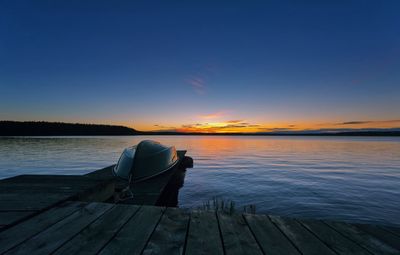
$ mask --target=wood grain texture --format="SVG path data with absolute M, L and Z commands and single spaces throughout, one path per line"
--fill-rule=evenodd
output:
M 187 240 L 187 244 L 185 254 L 191 255 L 194 254 L 202 254 L 206 255 L 211 254 L 223 254 L 223 245 L 220 234 L 219 229 L 217 218 L 215 212 L 203 211 L 193 211 L 191 214 L 190 220 Z
M 164 208 L 159 207 L 147 206 L 145 207 L 141 207 L 139 210 L 117 234 L 100 252 L 100 254 L 140 254 L 145 247 L 150 237 L 157 225 L 163 213 Z
M 54 254 L 97 254 L 101 249 L 105 245 L 113 238 L 123 225 L 127 223 L 130 218 L 139 210 L 140 206 L 124 205 L 117 205 L 105 213 L 81 232 L 72 239 L 59 248 Z
M 355 224 L 356 226 L 365 232 L 370 233 L 368 234 L 372 235 L 386 243 L 396 249 L 400 251 L 400 237 L 395 235 L 388 231 L 378 226 L 362 224 Z
M 83 176 L 42 175 L 21 175 L 14 177 L 0 180 L 0 212 L 8 212 L 13 211 L 17 212 L 28 211 L 35 211 L 39 212 L 53 207 L 65 201 L 69 200 L 104 201 L 114 193 L 114 185 L 112 181 L 96 180 Z M 8 213 L 8 216 L 3 218 L 1 224 L 6 226 L 22 220 L 26 217 L 20 213 L 15 213 L 12 218 Z M 19 215 L 23 216 L 20 218 L 15 218 Z
M 381 240 L 363 231 L 355 226 L 351 224 L 338 222 L 329 221 L 325 221 L 325 223 L 348 238 L 348 239 L 352 240 L 361 246 L 365 248 L 374 254 L 399 254 L 399 251 L 387 244 Z
M 286 218 L 275 216 L 270 216 L 271 221 L 276 224 L 281 231 L 290 239 L 303 254 L 336 254 L 332 250 L 317 238 L 294 219 Z
M 20 223 L 0 233 L 0 253 L 3 253 L 44 230 L 49 227 L 60 221 L 66 217 L 72 214 L 76 211 L 82 208 L 86 205 L 85 203 L 75 202 L 74 203 L 66 202 L 66 203 L 37 215 L 26 221 Z
M 146 247 L 143 254 L 147 255 L 152 254 L 168 254 L 172 255 L 174 254 L 178 255 L 183 254 L 189 220 L 189 213 L 180 209 L 174 208 L 168 208 L 162 217 Z
M 298 220 L 298 221 L 320 239 L 332 249 L 339 254 L 353 254 L 358 255 L 370 254 L 370 252 L 361 246 L 354 242 L 348 239 L 321 221 L 313 220 Z
M 0 225 L 8 225 L 12 224 L 33 214 L 36 211 L 0 211 Z
M 81 231 L 87 226 L 108 210 L 112 208 L 113 204 L 97 203 L 90 203 L 90 204 L 77 210 L 77 211 L 48 228 L 10 250 L 5 254 L 50 254 Z
M 244 254 L 253 255 L 262 254 L 261 248 L 259 247 L 248 226 L 242 215 L 238 214 L 227 215 L 227 214 L 219 212 L 217 215 L 222 235 L 223 242 L 224 248 L 226 254 Z
M 278 255 L 284 254 L 291 255 L 299 255 L 300 253 L 284 234 L 276 227 L 266 215 L 261 215 L 245 214 L 244 216 L 250 228 L 265 254 Z
M 400 228 L 394 227 L 385 226 L 381 226 L 381 227 L 390 232 L 400 237 Z

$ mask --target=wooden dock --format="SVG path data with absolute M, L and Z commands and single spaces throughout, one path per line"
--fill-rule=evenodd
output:
M 190 166 L 190 162 L 184 162 L 186 151 L 180 151 L 180 162 L 176 169 L 159 176 L 150 183 L 133 185 L 134 199 L 130 202 L 136 204 L 114 204 L 112 196 L 126 185 L 112 176 L 110 167 L 82 176 L 36 175 L 22 175 L 0 181 L 0 254 L 227 254 L 400 254 L 400 229 L 381 226 L 353 224 L 330 221 L 296 219 L 267 215 L 241 214 L 230 214 L 212 211 L 190 211 L 182 209 L 151 205 L 159 205 L 160 200 L 167 200 L 171 194 L 165 195 L 168 184 L 181 169 Z
M 7 254 L 249 254 L 253 255 L 258 254 L 400 254 L 400 229 L 375 226 L 312 220 L 303 220 L 264 215 L 240 214 L 227 215 L 223 213 L 210 211 L 188 211 L 176 208 L 172 208 L 104 203 L 64 202 L 33 216 L 28 219 L 0 232 L 0 254 Z
M 0 180 L 0 229 L 15 224 L 24 219 L 54 206 L 68 200 L 92 201 L 104 201 L 111 197 L 114 193 L 114 182 L 111 180 L 98 180 L 89 178 L 84 176 L 74 175 L 60 176 L 62 175 L 21 175 L 14 177 Z
M 0 180 L 0 229 L 9 227 L 29 217 L 63 202 L 69 200 L 93 202 L 113 202 L 113 198 L 121 189 L 126 187 L 127 182 L 119 180 L 111 174 L 113 165 L 85 175 L 22 175 L 6 179 Z M 164 191 L 173 177 L 186 169 L 186 167 L 191 167 L 191 158 L 185 157 L 186 151 L 178 151 L 179 162 L 175 168 L 156 177 L 148 181 L 136 184 L 132 188 L 133 193 L 135 194 L 134 198 L 124 202 L 131 204 L 148 205 L 157 205 L 164 204 L 159 201 L 164 200 L 168 202 L 166 198 L 170 194 L 165 194 Z

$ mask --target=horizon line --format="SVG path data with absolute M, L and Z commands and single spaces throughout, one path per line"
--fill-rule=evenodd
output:
M 400 135 L 400 127 L 388 128 L 338 128 L 336 129 L 332 128 L 318 129 L 290 130 L 283 131 L 283 130 L 278 131 L 250 132 L 204 132 L 194 131 L 190 132 L 169 130 L 154 130 L 144 131 L 123 125 L 107 124 L 83 123 L 74 122 L 42 121 L 44 120 L 36 121 L 24 121 L 4 120 L 0 120 L 0 124 L 4 123 L 15 124 L 19 124 L 23 123 L 28 124 L 53 124 L 93 126 L 116 127 L 128 129 L 134 132 L 138 135 L 142 134 L 143 135 L 330 135 L 353 134 L 363 134 L 374 133 L 378 135 L 387 133 L 388 134 L 393 134 Z

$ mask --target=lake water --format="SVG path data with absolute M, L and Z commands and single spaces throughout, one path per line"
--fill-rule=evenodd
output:
M 202 136 L 131 136 L 127 137 L 40 137 L 0 138 L 0 179 L 21 174 L 84 174 L 115 163 L 124 148 L 135 144 L 144 139 L 153 139 L 165 144 L 188 150 L 188 155 L 194 158 L 194 168 L 187 170 L 184 186 L 179 193 L 179 207 L 196 208 L 216 196 L 225 199 L 234 201 L 238 209 L 245 205 L 254 204 L 258 213 L 264 213 L 287 216 L 311 218 L 343 220 L 354 222 L 374 223 L 400 226 L 400 138 L 358 137 L 322 137 Z

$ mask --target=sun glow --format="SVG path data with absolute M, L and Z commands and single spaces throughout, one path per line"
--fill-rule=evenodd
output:
M 360 121 L 338 122 L 323 123 L 319 122 L 297 122 L 287 123 L 281 122 L 259 123 L 242 120 L 230 120 L 214 122 L 207 122 L 199 122 L 195 124 L 183 124 L 176 128 L 171 127 L 167 130 L 172 131 L 190 133 L 268 133 L 279 133 L 305 131 L 322 131 L 326 132 L 335 131 L 347 131 L 363 129 L 395 128 L 400 126 L 400 120 L 380 121 Z

